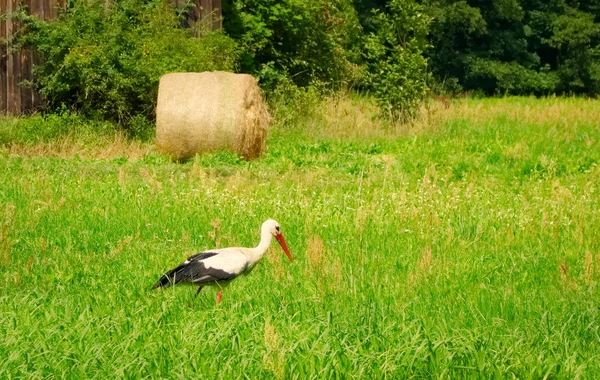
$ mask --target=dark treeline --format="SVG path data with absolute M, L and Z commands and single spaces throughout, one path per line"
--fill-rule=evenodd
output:
M 424 11 L 433 18 L 430 27 L 429 40 L 432 46 L 428 51 L 430 69 L 436 80 L 446 83 L 446 89 L 463 90 L 479 90 L 487 94 L 533 94 L 540 95 L 553 93 L 598 95 L 600 91 L 600 0 L 571 1 L 563 0 L 494 0 L 490 1 L 472 0 L 423 0 Z
M 437 90 L 456 92 L 475 90 L 487 94 L 578 94 L 597 95 L 600 91 L 600 0 L 569 1 L 565 0 L 418 0 L 416 5 L 410 1 L 372 0 L 334 0 L 310 3 L 292 0 L 277 1 L 231 0 L 225 12 L 225 31 L 239 40 L 251 36 L 254 42 L 258 37 L 267 42 L 251 56 L 246 56 L 249 70 L 262 73 L 266 79 L 285 73 L 290 74 L 296 84 L 305 85 L 315 79 L 337 84 L 350 82 L 360 87 L 366 84 L 362 81 L 372 67 L 364 66 L 369 36 L 384 34 L 379 18 L 382 13 L 394 16 L 400 36 L 418 36 L 424 26 L 428 28 L 427 41 L 429 47 L 419 44 L 428 60 L 428 69 L 434 80 L 429 84 Z M 333 24 L 324 30 L 321 37 L 315 28 L 319 17 Z M 366 70 L 349 76 L 348 63 Z M 395 6 L 413 17 L 398 18 L 398 12 L 391 14 Z M 298 18 L 302 18 L 308 34 L 300 33 Z M 429 23 L 416 22 L 416 14 Z M 244 37 L 239 31 L 247 27 Z M 389 39 L 383 45 L 397 42 Z

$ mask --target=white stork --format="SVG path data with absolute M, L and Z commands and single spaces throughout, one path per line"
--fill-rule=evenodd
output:
M 222 287 L 238 276 L 250 270 L 262 257 L 268 249 L 274 235 L 291 262 L 293 260 L 283 236 L 280 232 L 280 226 L 275 220 L 269 219 L 261 225 L 261 239 L 259 244 L 254 248 L 236 247 L 217 249 L 201 252 L 192 256 L 175 268 L 165 273 L 153 287 L 153 289 L 159 287 L 166 288 L 179 283 L 186 283 L 199 285 L 196 297 L 205 285 L 217 285 L 220 289 L 217 298 L 217 304 L 221 303 Z

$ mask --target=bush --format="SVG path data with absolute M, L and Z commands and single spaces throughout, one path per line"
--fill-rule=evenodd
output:
M 209 34 L 202 38 L 192 38 L 191 31 L 178 28 L 179 21 L 173 8 L 161 0 L 115 0 L 109 7 L 102 1 L 75 0 L 70 2 L 68 7 L 55 21 L 47 22 L 32 16 L 21 15 L 25 33 L 12 43 L 17 48 L 28 46 L 42 53 L 44 61 L 34 72 L 35 80 L 33 84 L 48 100 L 49 109 L 54 110 L 65 108 L 78 111 L 93 117 L 117 122 L 127 128 L 139 128 L 141 118 L 153 119 L 159 79 L 165 73 L 179 71 L 233 70 L 237 61 L 236 44 L 232 39 L 220 33 Z
M 529 94 L 540 95 L 548 95 L 554 92 L 560 81 L 556 72 L 552 72 L 547 68 L 539 72 L 534 70 L 528 69 L 515 62 L 506 63 L 493 60 L 479 59 L 466 60 L 468 69 L 465 81 L 467 88 L 479 88 L 485 93 L 489 95 L 496 94 L 510 94 L 525 95 Z
M 383 10 L 357 0 L 308 1 L 300 0 L 233 0 L 224 2 L 224 32 L 206 34 L 201 38 L 192 38 L 193 30 L 179 28 L 185 20 L 186 10 L 179 14 L 162 0 L 113 0 L 109 5 L 103 0 L 71 0 L 55 22 L 47 22 L 20 12 L 18 17 L 24 26 L 23 31 L 12 43 L 14 48 L 29 47 L 42 53 L 45 62 L 36 69 L 34 85 L 47 99 L 51 111 L 66 109 L 99 119 L 116 121 L 136 135 L 149 125 L 144 121 L 153 119 L 159 78 L 167 72 L 224 70 L 245 72 L 257 76 L 268 95 L 278 97 L 283 89 L 295 86 L 312 89 L 308 93 L 323 93 L 351 87 L 367 90 L 375 94 L 385 114 L 394 118 L 413 116 L 425 93 L 426 60 L 422 57 L 428 22 L 413 0 L 391 0 Z M 369 32 L 365 35 L 356 11 L 355 3 L 376 11 L 363 20 Z
M 345 85 L 349 85 L 360 79 L 360 71 L 358 64 L 360 59 L 359 48 L 361 29 L 355 9 L 351 0 L 321 1 L 289 0 L 234 0 L 224 2 L 224 31 L 239 43 L 242 52 L 240 64 L 241 71 L 258 76 L 262 85 L 268 92 L 272 91 L 282 82 L 291 82 L 301 87 L 312 86 L 337 89 Z
M 421 7 L 412 1 L 404 0 L 392 0 L 388 2 L 387 12 L 374 11 L 374 16 L 371 21 L 375 27 L 375 31 L 369 34 L 366 39 L 364 57 L 368 73 L 366 77 L 366 85 L 375 95 L 385 115 L 395 119 L 408 119 L 415 116 L 419 106 L 426 94 L 427 87 L 426 80 L 427 61 L 423 56 L 423 52 L 426 47 L 426 37 L 428 29 L 429 20 L 422 12 Z

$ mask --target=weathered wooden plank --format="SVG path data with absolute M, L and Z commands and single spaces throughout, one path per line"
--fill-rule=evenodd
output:
M 20 80 L 18 84 L 20 93 L 20 105 L 21 111 L 31 110 L 33 105 L 33 96 L 31 88 L 27 85 L 22 82 L 31 80 L 31 59 L 29 50 L 21 50 L 17 56 L 20 61 L 19 65 L 20 67 Z
M 212 24 L 211 19 L 212 21 L 212 0 L 202 0 L 202 12 L 201 19 L 204 24 L 205 22 L 207 26 Z
M 42 105 L 42 98 L 39 93 L 29 86 L 27 89 L 30 99 L 30 103 L 23 107 L 23 111 L 28 111 L 30 108 L 33 112 Z M 24 74 L 26 80 L 31 81 L 33 80 L 33 70 L 36 65 L 40 64 L 39 56 L 40 55 L 33 51 L 28 51 L 28 60 L 29 65 Z M 29 0 L 29 14 L 44 18 L 43 17 L 44 11 L 44 0 Z
M 21 96 L 19 84 L 21 79 L 20 64 L 20 52 L 9 52 L 7 66 L 8 67 L 7 74 L 8 79 L 7 84 L 7 113 L 13 115 L 19 114 L 21 111 Z M 16 21 L 7 18 L 7 35 L 9 36 L 16 32 L 18 25 Z M 8 3 L 7 11 L 10 12 L 17 10 L 18 0 L 9 0 Z
M 195 27 L 196 31 L 200 31 L 200 33 L 208 30 L 212 30 L 212 0 L 199 0 L 196 2 L 197 8 L 197 21 Z
M 47 0 L 38 0 L 39 2 L 36 11 L 35 15 L 43 19 L 47 19 L 49 18 L 45 15 L 47 14 L 48 2 Z
M 31 81 L 32 76 L 31 73 L 31 52 L 26 49 L 19 51 L 18 58 L 20 61 L 20 68 L 21 80 L 18 84 L 20 92 L 21 102 L 21 111 L 27 111 L 32 109 L 33 103 L 33 95 L 31 87 L 28 85 L 23 83 L 23 81 Z M 31 13 L 32 5 L 32 0 L 20 0 L 20 5 L 25 6 L 27 10 Z
M 213 30 L 218 30 L 222 29 L 222 0 L 213 0 L 212 2 L 213 16 Z
M 0 114 L 5 114 L 7 110 L 7 61 L 8 59 L 7 54 L 7 45 L 5 42 L 1 42 L 7 37 L 7 25 L 6 20 L 0 19 Z M 0 0 L 0 14 L 6 13 L 7 9 L 7 0 Z
M 43 0 L 31 0 L 30 6 L 29 9 L 29 13 L 32 15 L 39 16 L 43 16 Z
M 56 11 L 56 0 L 46 0 L 46 1 L 48 5 L 47 13 L 45 14 L 45 18 L 48 19 L 54 19 L 56 15 L 55 13 Z

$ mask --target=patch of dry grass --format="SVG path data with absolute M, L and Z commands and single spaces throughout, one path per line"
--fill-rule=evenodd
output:
M 155 148 L 153 142 L 144 142 L 128 138 L 122 133 L 116 133 L 109 136 L 106 135 L 100 136 L 92 142 L 87 139 L 83 139 L 68 135 L 55 140 L 33 143 L 11 143 L 0 147 L 1 153 L 11 157 L 30 157 L 39 156 L 65 158 L 70 158 L 76 156 L 88 159 L 111 159 L 124 157 L 130 160 L 135 160 L 140 159 L 149 154 L 155 152 Z
M 305 115 L 290 119 L 288 115 L 280 114 L 278 120 L 274 120 L 274 128 L 284 135 L 291 125 L 300 129 L 303 135 L 314 138 L 341 139 L 350 141 L 354 140 L 392 138 L 420 135 L 440 129 L 447 123 L 458 120 L 468 120 L 470 125 L 484 125 L 498 121 L 528 125 L 548 125 L 548 134 L 559 134 L 560 138 L 567 141 L 573 138 L 579 124 L 593 124 L 600 130 L 600 107 L 597 100 L 576 98 L 560 98 L 552 97 L 540 99 L 517 97 L 482 99 L 463 98 L 459 99 L 433 98 L 423 105 L 419 117 L 408 123 L 392 122 L 379 118 L 377 105 L 372 99 L 348 94 L 343 94 L 334 97 L 323 99 Z M 11 142 L 0 145 L 0 154 L 16 157 L 44 156 L 66 158 L 77 156 L 84 158 L 103 159 L 126 158 L 130 160 L 136 160 L 157 151 L 153 140 L 144 142 L 129 138 L 121 132 L 108 133 L 104 132 L 90 138 L 89 134 L 82 136 L 68 135 L 46 141 L 33 143 Z M 506 146 L 504 156 L 518 159 L 527 156 L 529 147 L 518 141 L 514 146 Z M 596 137 L 589 135 L 585 136 L 587 146 L 592 147 L 597 141 Z M 17 123 L 4 117 L 3 122 L 9 128 L 18 128 Z
M 600 108 L 598 100 L 593 99 L 556 97 L 540 98 L 507 97 L 507 98 L 487 99 L 483 100 L 475 99 L 467 99 L 455 101 L 445 114 L 443 119 L 453 119 L 462 118 L 467 119 L 472 123 L 485 123 L 500 119 L 504 119 L 522 124 L 551 125 L 563 128 L 572 128 L 580 124 L 596 123 L 600 118 Z

